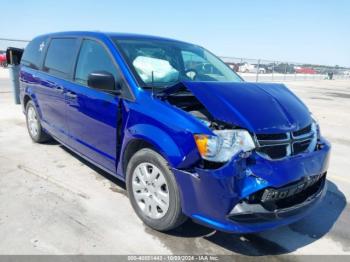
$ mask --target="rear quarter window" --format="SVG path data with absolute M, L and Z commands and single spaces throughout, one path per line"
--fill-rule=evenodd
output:
M 42 61 L 44 54 L 45 47 L 47 44 L 47 37 L 37 37 L 30 42 L 25 49 L 21 60 L 21 64 L 37 70 L 40 69 Z
M 54 38 L 50 42 L 46 56 L 44 66 L 44 70 L 50 74 L 55 76 L 65 78 L 69 78 L 71 74 L 73 65 L 75 60 L 75 56 L 77 51 L 78 45 L 78 40 L 74 38 Z

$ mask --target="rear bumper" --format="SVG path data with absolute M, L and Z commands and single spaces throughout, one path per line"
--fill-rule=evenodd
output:
M 261 203 L 250 204 L 246 200 L 253 194 L 267 188 L 280 188 L 309 177 L 319 176 L 327 172 L 330 147 L 328 141 L 322 140 L 320 149 L 311 153 L 302 154 L 284 160 L 274 161 L 268 161 L 254 154 L 247 159 L 238 157 L 234 158 L 231 162 L 218 169 L 196 169 L 192 172 L 174 169 L 175 176 L 180 188 L 183 211 L 189 217 L 202 224 L 222 231 L 246 233 L 263 231 L 272 228 L 292 223 L 300 219 L 321 201 L 326 192 L 326 181 L 324 176 L 318 189 L 301 202 L 286 207 L 274 209 L 268 209 Z

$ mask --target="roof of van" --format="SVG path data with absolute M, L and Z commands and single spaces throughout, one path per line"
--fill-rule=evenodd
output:
M 99 38 L 108 37 L 120 39 L 136 39 L 140 40 L 141 39 L 171 41 L 179 42 L 183 43 L 187 43 L 186 42 L 164 37 L 155 36 L 139 34 L 127 33 L 108 32 L 92 31 L 68 31 L 64 32 L 59 32 L 46 34 L 40 36 L 87 36 Z

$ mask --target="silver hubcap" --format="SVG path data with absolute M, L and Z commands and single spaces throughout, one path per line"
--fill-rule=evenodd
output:
M 35 111 L 33 107 L 29 107 L 27 114 L 28 123 L 28 127 L 30 134 L 34 137 L 36 137 L 38 133 L 39 128 L 39 124 L 37 116 Z
M 168 186 L 165 179 L 164 175 L 162 173 L 157 167 L 150 163 L 140 163 L 135 169 L 132 176 L 132 189 L 134 197 L 139 207 L 145 215 L 153 219 L 159 219 L 163 217 L 166 213 L 169 207 L 169 195 Z

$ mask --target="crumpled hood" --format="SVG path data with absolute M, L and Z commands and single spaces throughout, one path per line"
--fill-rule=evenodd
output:
M 199 101 L 203 104 L 213 117 L 221 121 L 245 128 L 254 133 L 282 133 L 297 130 L 303 128 L 311 123 L 311 117 L 308 109 L 303 102 L 299 99 L 283 84 L 238 82 L 236 83 L 218 82 L 183 82 L 183 85 L 193 93 Z

